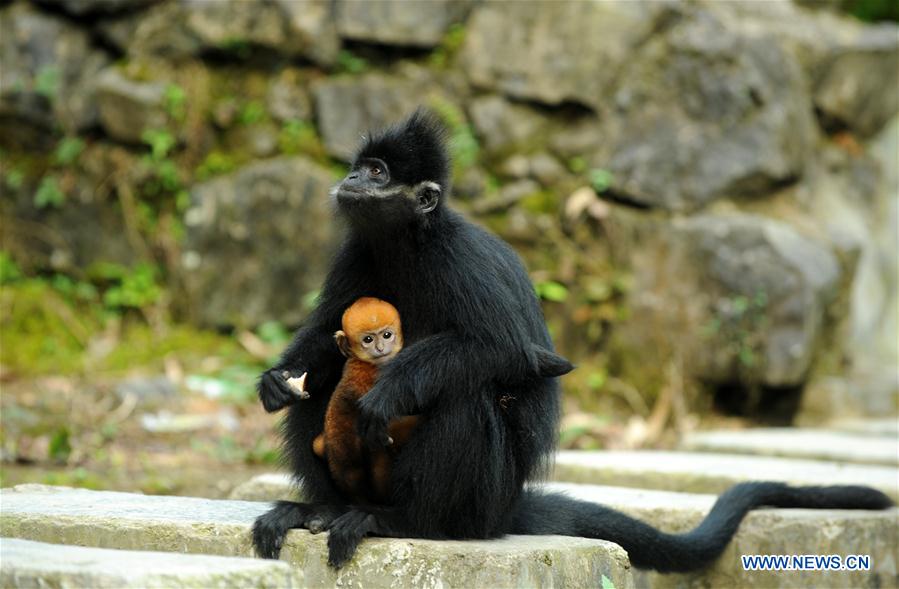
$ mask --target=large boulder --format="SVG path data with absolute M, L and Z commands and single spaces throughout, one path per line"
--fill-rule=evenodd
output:
M 105 131 L 114 139 L 127 143 L 140 143 L 145 130 L 164 128 L 169 120 L 165 109 L 166 84 L 160 81 L 140 81 L 129 79 L 120 68 L 113 66 L 102 71 L 97 77 L 97 105 L 99 109 L 100 121 Z
M 814 221 L 824 234 L 841 251 L 855 259 L 848 299 L 845 331 L 836 344 L 845 361 L 822 372 L 808 385 L 798 419 L 810 423 L 853 415 L 874 415 L 895 414 L 899 401 L 899 376 L 896 371 L 896 359 L 899 353 L 897 306 L 899 251 L 896 246 L 898 214 L 896 196 L 899 192 L 899 118 L 895 118 L 870 145 L 867 154 L 854 154 L 833 146 L 822 150 L 822 160 L 827 163 L 808 188 L 808 205 L 803 214 Z
M 658 2 L 647 5 L 621 1 L 607 2 L 508 2 L 492 1 L 478 7 L 470 18 L 462 54 L 463 63 L 472 83 L 477 86 L 496 90 L 514 97 L 533 100 L 553 105 L 574 101 L 598 110 L 608 95 L 618 73 L 631 58 L 634 49 L 652 29 L 662 9 Z
M 247 2 L 240 0 L 178 0 L 160 4 L 142 12 L 104 21 L 99 24 L 100 31 L 108 41 L 133 57 L 151 55 L 179 58 L 214 53 L 240 53 L 256 48 L 291 57 L 302 56 L 324 65 L 332 64 L 336 58 L 340 45 L 330 12 L 329 3 L 324 0 L 307 0 L 300 2 L 285 0 L 263 3 Z
M 186 236 L 183 259 L 184 278 L 197 321 L 209 326 L 252 325 L 272 319 L 291 324 L 297 324 L 304 315 L 304 296 L 315 292 L 319 287 L 330 261 L 330 252 L 337 238 L 327 193 L 334 180 L 331 172 L 302 157 L 280 157 L 251 164 L 233 173 L 198 184 L 191 191 L 191 207 L 185 214 Z
M 426 2 L 373 2 L 369 0 L 339 0 L 336 5 L 336 18 L 337 30 L 341 37 L 351 40 L 404 46 L 433 47 L 440 43 L 449 26 L 463 19 L 472 2 L 468 0 L 433 0 Z
M 673 210 L 694 210 L 723 197 L 743 197 L 764 194 L 801 177 L 815 136 L 814 119 L 806 83 L 796 60 L 770 37 L 745 35 L 712 13 L 701 9 L 687 9 L 677 22 L 647 42 L 622 74 L 613 102 L 614 112 L 604 130 L 606 140 L 593 158 L 593 165 L 612 171 L 611 190 L 622 198 L 642 205 Z
M 440 91 L 426 81 L 403 75 L 390 75 L 379 73 L 372 73 L 361 76 L 344 76 L 324 80 L 312 87 L 318 126 L 326 151 L 331 155 L 346 162 L 350 160 L 362 136 L 401 119 L 423 104 L 427 104 L 430 97 L 442 95 Z
M 136 10 L 143 8 L 150 4 L 160 0 L 37 0 L 38 3 L 53 9 L 60 9 L 65 12 L 77 17 L 82 17 L 90 15 L 107 15 Z
M 548 123 L 546 118 L 529 106 L 513 103 L 497 95 L 487 95 L 473 99 L 470 103 L 468 110 L 475 130 L 485 150 L 491 155 L 503 154 L 515 151 L 533 151 L 535 146 L 540 145 L 540 136 L 547 131 Z
M 788 224 L 754 215 L 733 213 L 703 215 L 675 221 L 635 256 L 636 283 L 631 303 L 632 319 L 621 328 L 632 338 L 630 344 L 651 349 L 660 342 L 670 348 L 661 356 L 682 358 L 690 376 L 711 384 L 741 383 L 776 388 L 796 387 L 806 381 L 827 330 L 828 309 L 841 278 L 839 261 L 827 246 L 803 236 Z M 631 347 L 630 354 L 642 355 Z
M 856 19 L 823 11 L 809 11 L 790 2 L 723 2 L 708 1 L 706 6 L 746 35 L 775 39 L 797 57 L 812 89 L 814 102 L 818 115 L 825 127 L 836 129 L 848 128 L 865 137 L 875 135 L 899 109 L 899 26 L 895 23 L 864 24 Z
M 58 17 L 38 11 L 22 2 L 0 9 L 0 53 L 4 69 L 0 77 L 0 127 L 8 137 L 18 137 L 21 142 L 27 130 L 42 132 L 50 131 L 58 124 L 68 131 L 73 132 L 91 127 L 97 123 L 97 111 L 94 86 L 97 72 L 109 62 L 109 56 L 92 45 L 89 33 Z
M 126 218 L 114 189 L 118 175 L 109 172 L 119 165 L 126 166 L 134 162 L 121 148 L 99 143 L 86 146 L 77 164 L 63 170 L 51 170 L 42 178 L 27 177 L 19 187 L 4 186 L 0 207 L 5 249 L 11 252 L 17 263 L 29 271 L 50 271 L 80 275 L 95 262 L 109 262 L 129 266 L 141 259 L 142 248 L 146 247 L 128 228 Z M 51 183 L 64 197 L 60 206 L 35 206 L 35 195 L 42 183 Z

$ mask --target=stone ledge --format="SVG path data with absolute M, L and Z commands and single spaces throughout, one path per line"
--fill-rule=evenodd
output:
M 255 476 L 234 488 L 229 495 L 229 499 L 234 500 L 255 501 L 300 500 L 301 494 L 299 488 L 293 484 L 289 475 L 278 473 L 268 473 Z
M 750 512 L 721 558 L 708 569 L 697 573 L 670 575 L 634 570 L 637 586 L 654 588 L 685 587 L 697 588 L 735 586 L 753 588 L 785 587 L 897 586 L 895 548 L 898 542 L 896 523 L 899 513 L 896 509 L 886 512 L 835 510 L 766 509 Z M 687 493 L 568 483 L 548 483 L 546 487 L 579 499 L 603 504 L 637 517 L 669 532 L 687 532 L 699 524 L 716 500 L 717 495 Z M 739 558 L 741 554 L 869 554 L 872 558 L 872 570 L 864 573 L 743 571 Z M 289 494 L 293 488 L 287 475 L 267 474 L 256 477 L 240 486 L 244 495 L 260 501 Z
M 890 437 L 894 439 L 899 435 L 899 417 L 894 416 L 885 418 L 849 419 L 844 419 L 833 421 L 827 424 L 828 429 L 853 433 L 858 435 Z
M 672 491 L 719 494 L 736 483 L 754 480 L 780 481 L 798 485 L 825 485 L 864 484 L 879 489 L 895 500 L 899 497 L 899 469 L 886 466 L 849 464 L 801 459 L 710 453 L 655 451 L 642 450 L 638 451 L 561 451 L 556 455 L 554 479 L 559 481 L 643 488 Z
M 824 429 L 800 428 L 759 428 L 750 430 L 718 430 L 693 433 L 687 436 L 682 445 L 685 450 L 747 454 L 759 456 L 775 456 L 895 466 L 899 464 L 899 438 L 887 436 L 856 435 L 846 432 L 840 432 Z
M 355 559 L 337 573 L 326 565 L 326 534 L 316 535 L 297 529 L 287 536 L 281 558 L 293 564 L 303 587 L 596 587 L 605 576 L 619 589 L 634 587 L 629 561 L 624 550 L 614 544 L 598 540 L 553 536 L 514 536 L 492 541 L 439 541 L 369 538 L 363 543 Z M 157 496 L 23 485 L 0 492 L 0 527 L 4 536 L 49 542 L 100 547 L 239 556 L 252 556 L 250 527 L 254 519 L 269 508 L 267 503 Z
M 899 508 L 886 511 L 771 509 L 756 510 L 747 515 L 721 557 L 709 568 L 700 572 L 664 575 L 649 571 L 633 570 L 637 586 L 656 589 L 724 587 L 762 588 L 799 587 L 833 588 L 858 587 L 898 587 L 896 547 L 899 543 Z M 552 483 L 547 486 L 576 498 L 604 504 L 649 522 L 669 532 L 677 533 L 691 530 L 703 519 L 716 499 L 717 495 L 695 494 L 566 483 Z M 743 554 L 810 554 L 835 555 L 864 554 L 871 556 L 871 570 L 862 572 L 810 571 L 744 571 L 740 559 Z
M 285 563 L 256 559 L 141 551 L 117 550 L 76 546 L 67 546 L 0 537 L 0 586 L 7 588 L 83 587 L 121 589 L 210 587 L 238 589 L 251 586 L 258 589 L 302 587 L 299 576 Z

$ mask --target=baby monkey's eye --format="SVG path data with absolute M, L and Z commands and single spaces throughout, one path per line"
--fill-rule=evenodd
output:
M 367 344 L 371 344 L 373 341 L 373 337 L 369 335 L 367 335 L 362 338 L 363 343 Z
M 380 168 L 376 166 L 373 166 L 370 170 L 370 174 L 373 176 L 379 176 L 382 172 Z
M 383 339 L 388 340 L 392 338 L 393 336 L 392 332 L 388 331 L 387 331 L 383 333 Z

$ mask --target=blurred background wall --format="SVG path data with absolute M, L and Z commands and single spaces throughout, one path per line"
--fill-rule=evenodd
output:
M 0 178 L 3 484 L 34 480 L 171 492 L 223 493 L 230 473 L 268 466 L 275 458 L 272 421 L 254 402 L 254 380 L 309 311 L 341 229 L 332 222 L 327 190 L 343 173 L 359 137 L 425 104 L 445 121 L 453 144 L 455 207 L 509 241 L 526 261 L 559 349 L 580 367 L 565 379 L 564 447 L 664 446 L 682 432 L 710 420 L 791 423 L 897 412 L 897 199 L 899 72 L 897 5 L 886 0 L 788 1 L 537 2 L 310 0 L 20 0 L 0 3 Z M 199 483 L 198 471 L 225 478 Z

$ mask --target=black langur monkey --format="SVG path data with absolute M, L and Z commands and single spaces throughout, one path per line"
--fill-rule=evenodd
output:
M 280 502 L 254 522 L 254 547 L 262 557 L 276 558 L 288 529 L 329 530 L 329 563 L 339 567 L 350 559 L 364 536 L 473 539 L 515 534 L 558 534 L 611 540 L 625 548 L 634 566 L 670 572 L 699 569 L 719 557 L 747 511 L 760 506 L 820 508 L 883 509 L 893 504 L 882 492 L 862 486 L 795 487 L 769 482 L 739 484 L 723 494 L 700 526 L 687 534 L 669 534 L 606 507 L 524 486 L 527 481 L 544 474 L 553 451 L 561 405 L 558 379 L 534 376 L 540 361 L 536 349 L 553 350 L 538 301 L 521 261 L 506 243 L 463 219 L 448 207 L 450 168 L 441 127 L 432 116 L 419 110 L 403 123 L 365 139 L 346 178 L 333 191 L 340 215 L 347 221 L 350 231 L 329 272 L 318 305 L 275 367 L 261 375 L 258 392 L 265 409 L 272 412 L 292 404 L 283 425 L 285 454 L 310 503 Z M 362 295 L 391 301 L 402 315 L 406 346 L 382 371 L 377 384 L 359 401 L 358 431 L 371 448 L 387 443 L 387 424 L 398 415 L 420 415 L 415 431 L 392 465 L 389 506 L 350 506 L 331 482 L 326 465 L 313 454 L 311 440 L 321 430 L 328 398 L 340 378 L 344 360 L 332 342 L 345 308 Z M 306 385 L 312 396 L 300 406 L 285 377 L 297 377 L 308 371 Z

